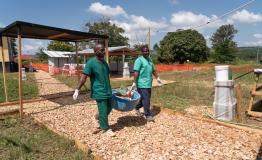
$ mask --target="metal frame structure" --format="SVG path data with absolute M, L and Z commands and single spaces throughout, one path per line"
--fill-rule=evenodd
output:
M 23 89 L 22 80 L 22 62 L 21 58 L 22 52 L 22 41 L 21 43 L 22 38 L 39 39 L 53 40 L 69 42 L 75 42 L 76 49 L 76 53 L 77 65 L 78 63 L 78 42 L 90 40 L 94 40 L 103 39 L 105 40 L 106 54 L 106 58 L 107 64 L 109 60 L 108 43 L 109 36 L 105 35 L 100 35 L 92 33 L 83 32 L 72 30 L 54 27 L 37 24 L 20 21 L 15 21 L 9 25 L 4 28 L 0 30 L 0 46 L 2 54 L 3 61 L 2 64 L 5 64 L 3 48 L 2 37 L 9 37 L 18 38 L 18 67 L 19 75 L 18 73 L 19 79 L 19 101 L 20 109 L 19 109 L 21 118 L 23 115 L 23 97 L 22 93 Z M 5 90 L 6 102 L 7 100 L 7 90 L 6 86 L 5 67 L 3 67 L 4 86 Z

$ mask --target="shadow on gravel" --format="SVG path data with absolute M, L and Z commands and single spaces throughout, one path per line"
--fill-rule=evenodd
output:
M 73 100 L 72 96 L 72 92 L 64 92 L 62 93 L 54 94 L 41 96 L 41 97 L 46 98 L 50 101 L 56 103 L 60 105 L 58 106 L 53 106 L 55 107 L 50 106 L 40 111 L 31 113 L 31 114 L 35 114 L 42 113 L 58 109 L 64 107 L 68 105 L 77 105 L 79 103 L 87 102 L 92 101 L 92 100 L 89 95 L 85 94 L 81 94 L 79 95 L 77 101 Z
M 156 106 L 153 106 L 151 110 L 152 116 L 156 116 L 157 115 L 161 112 L 161 108 Z
M 140 116 L 126 116 L 118 118 L 117 123 L 114 124 L 109 127 L 114 131 L 118 131 L 126 127 L 137 127 L 145 125 L 147 122 L 145 118 Z
M 78 100 L 73 100 L 72 95 L 73 97 L 73 92 L 61 92 L 61 93 L 46 95 L 40 97 L 45 98 L 46 98 L 50 101 L 58 104 L 62 107 L 68 105 L 72 105 L 84 102 L 87 102 L 93 100 L 90 97 L 90 93 L 86 94 L 87 93 L 83 94 L 80 94 L 77 99 Z

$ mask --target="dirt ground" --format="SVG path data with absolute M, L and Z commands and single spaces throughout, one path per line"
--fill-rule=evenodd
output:
M 93 116 L 97 113 L 96 103 L 86 95 L 81 95 L 77 101 L 73 101 L 72 96 L 67 96 L 51 100 L 25 104 L 25 114 L 33 117 L 53 130 L 72 139 L 76 139 L 83 143 L 96 154 L 106 159 L 133 159 L 137 160 L 148 159 L 236 159 L 258 159 L 262 154 L 262 134 L 256 133 L 248 132 L 198 120 L 194 120 L 190 118 L 180 115 L 175 115 L 164 112 L 158 107 L 154 108 L 153 112 L 155 116 L 155 122 L 148 122 L 142 117 L 135 115 L 133 111 L 129 112 L 119 112 L 115 110 L 110 114 L 109 119 L 110 126 L 117 135 L 112 138 L 100 133 L 94 134 L 98 126 Z M 57 85 L 50 85 L 47 83 L 39 83 L 42 87 L 43 94 L 46 93 L 58 94 L 60 92 L 64 92 L 73 91 L 68 87 L 61 84 L 57 86 L 59 82 L 51 77 L 46 72 L 38 72 L 42 75 L 36 75 L 37 79 L 49 79 L 49 84 L 53 83 Z

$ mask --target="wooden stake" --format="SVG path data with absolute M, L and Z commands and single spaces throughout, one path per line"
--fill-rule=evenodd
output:
M 75 46 L 76 58 L 76 64 L 77 62 L 76 70 L 78 78 L 78 82 L 80 80 L 79 69 L 79 64 L 78 51 L 78 44 L 79 43 L 75 42 Z
M 236 117 L 238 121 L 243 122 L 245 121 L 245 112 L 243 108 L 242 107 L 242 101 L 243 103 L 242 96 L 242 92 L 241 85 L 242 84 L 238 83 L 236 88 L 237 104 L 236 113 Z
M 21 46 L 21 28 L 19 25 L 18 30 L 18 64 L 19 76 L 18 80 L 19 78 L 19 96 L 20 112 L 20 116 L 23 117 L 23 102 L 22 87 L 22 66 L 21 53 L 22 55 Z
M 3 75 L 4 85 L 5 99 L 7 103 L 8 101 L 8 95 L 6 83 L 6 76 L 5 61 L 4 51 L 3 44 L 3 38 L 1 35 L 0 39 L 1 37 L 0 44 L 2 56 L 2 69 Z
M 150 52 L 150 28 L 149 26 L 148 37 L 148 46 Z

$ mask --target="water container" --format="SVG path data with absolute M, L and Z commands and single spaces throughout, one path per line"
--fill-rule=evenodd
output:
M 124 66 L 122 67 L 126 68 L 129 67 L 128 64 L 128 62 L 124 62 Z
M 223 65 L 225 66 L 215 66 L 216 77 L 216 81 L 225 81 L 229 80 L 229 66 L 227 65 Z
M 234 97 L 234 91 L 233 93 L 234 85 L 234 80 L 229 80 L 227 81 L 215 81 L 214 83 L 215 89 L 214 104 L 213 102 L 214 114 L 215 118 L 222 120 L 230 121 L 233 120 L 235 114 L 236 104 L 236 100 Z
M 22 68 L 22 80 L 27 80 L 26 73 L 25 72 L 25 68 Z
M 123 71 L 123 77 L 130 77 L 130 73 L 129 69 L 128 62 L 124 62 Z
M 133 110 L 138 105 L 140 101 L 141 96 L 140 95 L 137 91 L 134 91 L 134 93 L 132 97 L 131 98 L 131 99 L 123 97 L 120 97 L 116 96 L 117 91 L 116 90 L 112 90 L 112 107 L 117 110 L 120 111 L 124 112 Z

